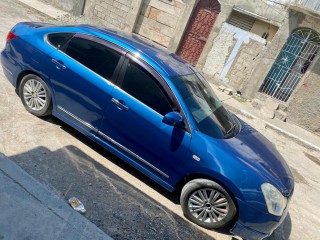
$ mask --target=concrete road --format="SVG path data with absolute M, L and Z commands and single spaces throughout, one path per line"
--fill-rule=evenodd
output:
M 42 119 L 33 116 L 25 111 L 13 88 L 0 70 L 0 150 L 34 177 L 54 190 L 62 199 L 67 199 L 73 196 L 78 197 L 84 204 L 87 209 L 86 217 L 101 229 L 115 239 L 206 239 L 231 240 L 232 236 L 203 229 L 194 225 L 184 218 L 179 204 L 179 196 L 169 193 L 125 163 L 54 117 L 49 117 Z M 286 239 L 291 231 L 291 239 L 315 239 L 319 239 L 320 209 L 318 200 L 320 196 L 319 175 L 320 170 L 319 161 L 320 157 L 318 153 L 307 150 L 263 127 L 258 120 L 249 120 L 256 128 L 264 133 L 277 147 L 291 166 L 296 178 L 296 185 L 295 194 L 290 207 L 291 221 L 289 217 L 283 229 L 270 239 Z M 6 34 L 13 25 L 20 21 L 48 21 L 47 17 L 25 7 L 14 0 L 1 0 L 0 5 L 0 48 L 3 48 Z

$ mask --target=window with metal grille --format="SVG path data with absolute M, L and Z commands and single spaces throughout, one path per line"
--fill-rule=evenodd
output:
M 268 41 L 272 41 L 273 38 L 278 30 L 278 27 L 271 24 L 266 17 L 264 17 L 240 8 L 234 8 L 227 22 L 232 25 L 241 29 L 248 32 L 255 34 Z
M 230 24 L 235 26 L 246 31 L 250 31 L 252 28 L 256 20 L 255 18 L 235 10 L 233 10 L 227 22 Z

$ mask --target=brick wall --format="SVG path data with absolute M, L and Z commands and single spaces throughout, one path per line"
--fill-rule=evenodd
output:
M 93 9 L 93 15 L 97 17 L 102 20 L 102 21 L 106 26 L 110 27 L 117 27 L 115 28 L 123 29 L 129 12 L 131 10 L 132 0 L 97 0 Z
M 142 6 L 140 14 L 134 30 L 134 32 L 147 38 L 158 43 L 163 46 L 168 47 L 171 40 L 175 35 L 177 23 L 183 8 L 185 4 L 180 0 L 143 0 L 144 2 Z

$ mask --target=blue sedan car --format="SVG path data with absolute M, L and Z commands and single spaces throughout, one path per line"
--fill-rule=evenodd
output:
M 210 229 L 229 228 L 232 233 L 247 239 L 262 239 L 270 235 L 284 219 L 288 211 L 288 204 L 293 193 L 294 183 L 292 175 L 285 161 L 269 141 L 255 130 L 225 109 L 217 98 L 204 77 L 191 66 L 174 54 L 158 48 L 133 35 L 87 25 L 69 26 L 58 26 L 41 23 L 26 22 L 17 24 L 8 34 L 5 48 L 1 54 L 1 61 L 4 73 L 16 89 L 27 111 L 39 117 L 51 114 L 62 120 L 121 158 L 139 170 L 169 191 L 181 191 L 180 205 L 187 219 L 203 227 Z

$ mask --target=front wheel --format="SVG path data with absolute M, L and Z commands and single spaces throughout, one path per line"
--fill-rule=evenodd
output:
M 183 188 L 181 194 L 180 201 L 183 212 L 186 218 L 200 226 L 209 229 L 219 229 L 229 226 L 233 221 L 236 214 L 236 208 L 234 203 L 232 199 L 225 189 L 217 183 L 210 180 L 204 179 L 196 179 L 187 183 Z
M 29 74 L 22 78 L 19 88 L 19 95 L 26 110 L 33 114 L 33 115 L 41 117 L 42 116 L 50 115 L 52 110 L 52 106 L 51 95 L 50 91 L 47 85 L 39 76 L 33 74 Z

